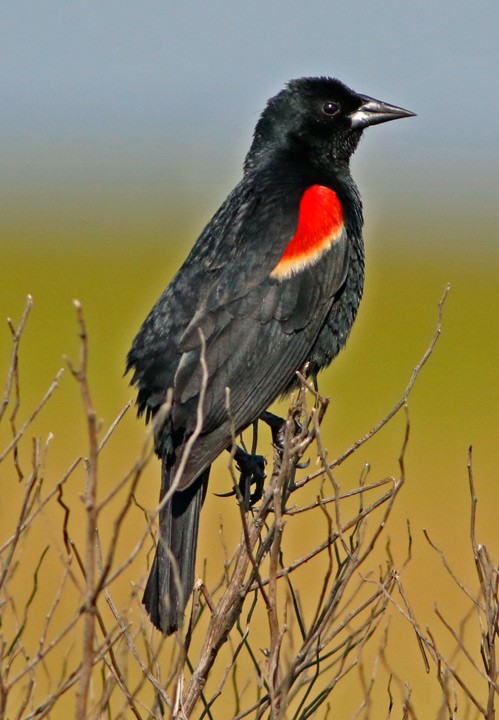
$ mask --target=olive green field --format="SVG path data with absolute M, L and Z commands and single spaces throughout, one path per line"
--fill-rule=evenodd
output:
M 368 464 L 370 481 L 400 474 L 399 459 L 408 421 L 409 438 L 404 460 L 406 479 L 375 553 L 381 564 L 387 549 L 400 569 L 403 585 L 419 624 L 430 627 L 450 655 L 456 644 L 435 614 L 436 606 L 457 629 L 470 609 L 470 600 L 455 584 L 423 534 L 424 528 L 462 582 L 476 596 L 478 587 L 469 539 L 470 497 L 467 466 L 469 446 L 473 446 L 473 473 L 477 495 L 477 537 L 496 561 L 499 556 L 499 379 L 499 250 L 493 218 L 476 223 L 466 213 L 432 219 L 435 208 L 430 206 L 415 219 L 398 213 L 366 218 L 366 288 L 359 315 L 345 350 L 319 378 L 319 391 L 331 399 L 322 427 L 322 441 L 331 460 L 370 430 L 397 403 L 436 331 L 439 304 L 448 284 L 440 336 L 409 397 L 407 407 L 336 471 L 342 489 L 353 487 Z M 19 323 L 29 294 L 34 301 L 19 349 L 20 405 L 16 420 L 18 428 L 38 404 L 60 368 L 65 368 L 56 390 L 27 432 L 47 445 L 44 467 L 44 490 L 50 489 L 76 457 L 87 454 L 87 429 L 78 386 L 66 362 L 78 366 L 80 347 L 73 299 L 81 302 L 88 333 L 90 388 L 102 435 L 135 393 L 123 375 L 126 352 L 145 315 L 178 268 L 211 210 L 194 212 L 186 199 L 178 213 L 127 227 L 118 216 L 106 226 L 83 222 L 72 225 L 69 209 L 58 223 L 43 222 L 37 232 L 37 211 L 27 210 L 17 227 L 4 227 L 0 239 L 0 378 L 6 378 L 11 349 L 11 334 L 5 319 Z M 388 608 L 388 641 L 378 668 L 370 718 L 388 718 L 388 677 L 391 669 L 412 688 L 411 700 L 419 718 L 437 717 L 442 698 L 433 668 L 427 674 L 413 630 L 395 606 Z M 19 549 L 20 570 L 16 577 L 17 605 L 21 609 L 32 592 L 32 572 L 24 578 L 22 567 L 33 547 L 49 548 L 41 566 L 24 641 L 35 648 L 37 623 L 43 623 L 61 568 L 63 510 L 50 508 Z M 229 545 L 238 542 L 241 521 L 234 500 L 214 496 L 231 488 L 226 458 L 216 463 L 202 516 L 198 560 L 199 573 L 203 572 L 203 558 L 209 556 L 206 572 L 216 578 L 223 559 L 220 525 Z M 109 440 L 99 464 L 99 498 L 109 493 L 139 456 L 147 431 L 131 407 Z M 10 457 L 0 464 L 1 543 L 14 531 L 23 488 Z M 111 589 L 114 602 L 121 609 L 134 584 L 144 584 L 148 560 L 144 551 Z M 82 537 L 84 474 L 80 467 L 64 491 L 71 508 L 69 532 Z M 141 506 L 153 510 L 159 492 L 159 463 L 153 458 L 142 475 L 136 495 Z M 138 506 L 130 511 L 118 549 L 118 559 L 126 557 L 145 530 L 145 518 Z M 351 688 L 360 680 L 356 669 L 335 692 L 335 718 L 351 718 L 357 707 Z M 470 617 L 463 631 L 475 658 L 480 662 L 480 634 L 475 618 Z M 379 633 L 360 664 L 368 679 L 372 675 L 371 661 L 384 639 Z M 298 548 L 321 529 L 298 525 L 300 532 L 287 540 Z M 29 474 L 31 441 L 25 441 L 18 457 L 25 474 Z M 13 437 L 6 417 L 0 429 L 0 451 Z M 51 717 L 62 717 L 73 708 L 70 692 Z M 399 718 L 403 686 L 393 683 L 391 688 Z M 112 502 L 108 525 L 104 514 L 99 521 L 104 540 L 111 533 Z M 477 678 L 474 688 L 477 697 L 486 698 L 485 679 Z M 233 717 L 221 700 L 216 718 Z M 132 619 L 141 612 L 139 600 L 130 610 Z M 314 593 L 314 579 L 310 576 L 307 593 Z M 411 560 L 404 566 L 409 550 L 409 527 Z M 262 451 L 270 457 L 268 441 Z M 312 499 L 319 487 L 309 489 Z

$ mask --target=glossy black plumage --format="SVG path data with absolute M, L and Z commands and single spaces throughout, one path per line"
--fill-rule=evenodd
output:
M 143 600 L 154 624 L 168 635 L 179 627 L 193 585 L 199 514 L 204 497 L 211 463 L 231 442 L 232 422 L 237 433 L 258 418 L 271 402 L 294 385 L 297 371 L 308 361 L 310 375 L 314 375 L 334 358 L 346 341 L 362 295 L 364 268 L 361 201 L 349 170 L 349 161 L 365 126 L 413 114 L 355 93 L 334 79 L 306 78 L 293 81 L 268 103 L 256 127 L 252 145 L 245 161 L 243 178 L 205 228 L 185 262 L 146 319 L 128 354 L 128 368 L 133 370 L 132 382 L 138 387 L 138 411 L 154 416 L 172 388 L 172 407 L 156 436 L 156 450 L 163 462 L 161 497 L 167 491 L 179 466 L 186 443 L 195 426 L 201 386 L 201 332 L 205 342 L 208 375 L 203 412 L 203 429 L 193 446 L 173 498 L 160 512 L 160 540 L 156 557 Z M 281 279 L 271 275 L 296 230 L 302 194 L 315 184 L 334 190 L 343 210 L 343 225 L 338 237 L 321 257 Z M 226 409 L 226 387 L 230 388 L 230 421 Z

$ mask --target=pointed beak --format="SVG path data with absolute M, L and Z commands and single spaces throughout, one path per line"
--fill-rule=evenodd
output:
M 360 95 L 363 104 L 356 110 L 350 114 L 351 128 L 362 129 L 368 126 L 383 123 L 388 121 L 417 115 L 415 113 L 397 106 L 386 103 L 368 96 Z

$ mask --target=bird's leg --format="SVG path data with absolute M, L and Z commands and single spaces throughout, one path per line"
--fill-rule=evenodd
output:
M 233 457 L 240 475 L 238 487 L 228 493 L 215 493 L 220 497 L 238 496 L 243 508 L 247 510 L 260 500 L 263 495 L 264 480 L 266 476 L 265 469 L 266 462 L 264 456 L 256 454 L 257 420 L 254 424 L 254 438 L 251 452 L 236 445 Z M 266 410 L 260 415 L 259 420 L 263 421 L 270 427 L 273 444 L 282 460 L 284 449 L 286 427 L 286 420 Z M 295 419 L 295 430 L 298 434 L 302 429 Z M 256 489 L 251 494 L 250 489 L 254 483 Z M 300 463 L 296 467 L 303 467 Z
M 266 476 L 265 469 L 266 460 L 263 456 L 256 454 L 257 430 L 257 422 L 254 422 L 254 439 L 251 453 L 236 445 L 233 456 L 240 474 L 238 488 L 227 493 L 215 494 L 220 497 L 227 497 L 237 494 L 244 509 L 247 510 L 260 500 L 263 494 L 264 481 Z M 270 427 L 273 444 L 282 459 L 284 448 L 286 428 L 286 420 L 268 411 L 264 411 L 258 418 Z M 295 419 L 296 433 L 302 431 L 299 424 Z M 255 487 L 254 493 L 250 493 L 250 488 L 254 483 Z M 296 467 L 302 467 L 299 463 Z

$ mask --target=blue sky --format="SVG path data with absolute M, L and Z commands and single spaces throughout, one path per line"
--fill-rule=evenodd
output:
M 422 203 L 440 204 L 449 212 L 472 201 L 477 210 L 497 201 L 499 186 L 499 6 L 496 1 L 419 2 L 391 1 L 346 3 L 318 1 L 186 2 L 9 1 L 0 10 L 1 167 L 0 178 L 4 222 L 12 224 L 24 201 L 55 209 L 59 204 L 95 203 L 104 196 L 130 208 L 134 203 L 159 211 L 180 196 L 202 196 L 208 216 L 238 178 L 256 119 L 267 98 L 294 76 L 322 74 L 335 76 L 360 91 L 416 111 L 419 118 L 368 130 L 353 167 L 367 203 L 384 208 L 388 201 L 409 212 Z

